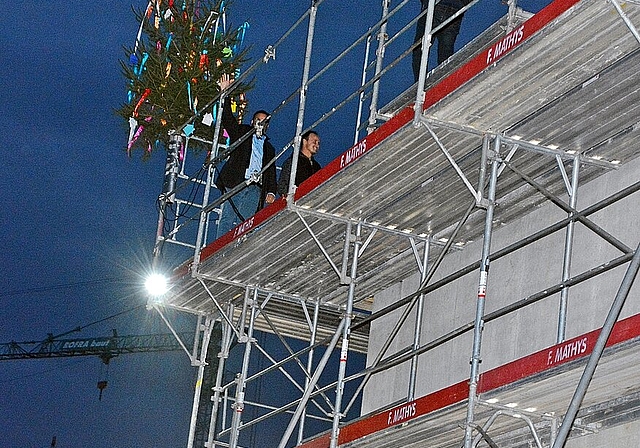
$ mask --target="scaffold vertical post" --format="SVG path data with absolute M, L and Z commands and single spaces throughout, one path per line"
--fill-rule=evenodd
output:
M 376 61 L 374 77 L 378 76 L 382 70 L 387 37 L 387 21 L 383 21 L 378 33 L 378 46 L 376 52 Z M 373 83 L 368 124 L 369 131 L 372 131 L 375 127 L 377 119 L 377 108 L 380 85 L 380 81 L 378 80 Z M 382 20 L 388 15 L 390 0 L 382 0 Z
M 420 123 L 420 118 L 422 115 L 422 110 L 425 96 L 424 87 L 428 65 L 428 60 L 432 37 L 433 18 L 434 14 L 435 0 L 429 0 L 426 16 L 425 29 L 421 44 L 421 55 L 420 70 L 417 85 L 416 100 L 414 106 L 414 126 L 417 127 Z
M 571 277 L 571 265 L 573 246 L 575 224 L 575 220 L 571 219 L 568 223 L 566 228 L 563 258 L 563 266 L 562 281 L 565 282 Z M 564 285 L 560 294 L 560 300 L 556 343 L 560 343 L 564 341 L 566 337 L 566 327 L 569 287 Z M 572 210 L 569 214 L 569 218 L 575 217 L 575 211 L 577 204 L 577 198 L 579 174 L 579 167 L 580 165 L 579 156 L 575 156 L 573 162 L 571 186 L 571 191 L 569 191 L 570 199 L 570 206 Z
M 213 185 L 213 177 L 214 166 L 208 160 L 204 162 L 207 169 L 207 178 L 203 195 L 202 207 L 200 213 L 199 224 L 196 239 L 193 262 L 191 268 L 193 276 L 197 271 L 200 260 L 200 252 L 202 247 L 206 242 L 207 224 L 209 220 L 209 211 L 207 211 L 207 207 L 209 200 L 211 189 Z M 222 113 L 224 96 L 222 96 L 218 104 L 218 118 L 215 123 L 214 136 L 211 149 L 210 160 L 215 159 L 218 153 L 219 143 L 219 138 L 221 131 Z
M 507 26 L 506 33 L 510 33 L 514 28 L 516 23 L 517 7 L 517 0 L 508 0 L 507 5 L 508 5 L 507 22 Z
M 206 364 L 206 358 L 210 340 L 215 320 L 213 319 L 211 315 L 208 315 L 203 325 L 199 319 L 198 323 L 198 327 L 194 337 L 194 345 L 196 345 L 201 331 L 202 333 L 202 338 L 200 350 L 200 357 L 194 361 L 196 361 L 198 368 L 195 386 L 190 425 L 187 448 L 194 448 L 194 443 L 199 409 L 200 399 Z
M 361 243 L 360 238 L 361 234 L 362 224 L 358 222 L 354 241 L 350 281 L 344 317 L 343 319 L 344 323 L 342 341 L 342 345 L 340 353 L 340 361 L 337 381 L 336 386 L 336 394 L 330 443 L 330 448 L 336 448 L 338 444 L 339 427 L 341 416 L 341 405 L 344 388 L 344 379 L 346 375 L 346 369 L 349 346 L 349 339 L 355 293 L 358 260 Z M 346 238 L 352 238 L 348 234 Z
M 182 142 L 182 138 L 180 134 L 174 132 L 170 134 L 167 150 L 163 186 L 162 192 L 158 199 L 159 203 L 159 212 L 156 239 L 152 255 L 152 266 L 154 270 L 158 268 L 161 253 L 164 242 L 164 233 L 167 205 L 172 204 L 175 199 L 175 188 L 177 177 L 179 170 L 179 153 Z
M 239 439 L 239 429 L 244 408 L 244 398 L 251 351 L 253 340 L 253 333 L 256 316 L 256 311 L 258 307 L 258 290 L 254 288 L 252 296 L 248 287 L 245 295 L 245 299 L 250 310 L 250 314 L 247 332 L 241 336 L 240 343 L 244 343 L 245 347 L 241 371 L 237 379 L 235 401 L 233 405 L 234 410 L 230 432 L 229 448 L 237 448 Z
M 212 410 L 207 441 L 207 448 L 215 448 L 216 427 L 218 418 L 218 414 L 221 398 L 223 376 L 225 369 L 226 359 L 228 359 L 233 335 L 233 330 L 228 322 L 232 322 L 234 309 L 233 304 L 229 304 L 227 311 L 228 320 L 221 319 L 222 333 L 221 349 L 218 355 L 218 365 L 212 399 Z
M 354 130 L 354 136 L 353 145 L 357 144 L 359 140 L 360 130 L 362 122 L 362 117 L 363 113 L 364 103 L 366 96 L 365 90 L 364 89 L 360 92 L 359 96 L 355 127 Z M 372 37 L 368 36 L 366 43 L 364 55 L 362 75 L 361 76 L 361 88 L 363 88 L 367 82 L 367 69 L 369 62 L 369 56 L 371 44 Z
M 486 174 L 488 160 L 488 156 L 490 147 L 490 137 L 487 133 L 483 137 L 480 164 L 478 184 L 477 191 L 478 197 L 481 201 L 483 199 L 485 194 Z
M 613 330 L 614 326 L 620 315 L 621 311 L 640 268 L 640 245 L 638 245 L 609 311 L 584 370 L 562 422 L 557 435 L 553 443 L 552 448 L 563 448 L 567 439 L 597 366 L 601 358 L 609 338 Z
M 316 299 L 314 307 L 314 312 L 312 321 L 309 345 L 313 347 L 315 345 L 317 334 L 317 329 L 319 314 L 320 300 Z M 306 407 L 303 408 L 298 429 L 297 445 L 301 444 L 304 437 L 304 428 L 306 413 Z M 307 372 L 311 372 L 313 365 L 314 350 L 311 348 L 308 353 L 306 366 Z M 307 375 L 305 378 L 305 390 L 309 387 L 310 379 Z
M 418 299 L 414 330 L 413 351 L 420 349 L 424 303 L 425 294 L 421 293 Z M 407 401 L 412 401 L 415 399 L 416 387 L 416 381 L 418 365 L 418 355 L 414 355 L 411 359 L 409 386 Z M 430 246 L 430 240 L 426 240 L 424 246 L 422 265 L 420 268 L 421 275 L 420 284 L 423 285 L 427 276 L 428 269 L 427 269 Z
M 465 430 L 464 444 L 464 448 L 471 448 L 473 440 L 473 432 L 474 409 L 477 391 L 477 387 L 479 376 L 479 368 L 481 360 L 481 344 L 484 321 L 484 313 L 487 285 L 487 281 L 490 259 L 489 261 L 492 231 L 492 225 L 495 202 L 496 188 L 498 173 L 498 156 L 500 151 L 501 139 L 497 134 L 494 141 L 495 149 L 493 155 L 491 174 L 488 192 L 488 201 L 485 218 L 483 243 L 478 288 L 473 338 L 468 401 Z
M 290 208 L 293 204 L 294 195 L 296 186 L 295 183 L 297 173 L 298 159 L 300 151 L 301 140 L 301 136 L 303 128 L 309 77 L 312 49 L 318 5 L 317 0 L 314 0 L 310 9 L 309 22 L 307 37 L 302 79 L 300 91 L 300 96 L 298 113 L 296 125 L 296 132 L 292 157 L 292 161 L 287 196 L 287 203 Z

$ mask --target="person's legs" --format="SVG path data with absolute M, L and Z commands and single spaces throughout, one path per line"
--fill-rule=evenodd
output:
M 460 30 L 462 20 L 462 16 L 459 16 L 434 35 L 434 38 L 437 39 L 438 51 L 438 66 L 452 55 L 453 55 L 455 42 Z M 436 5 L 434 12 L 434 28 L 445 22 L 450 17 L 454 15 L 457 11 L 456 9 L 448 6 L 442 6 Z
M 245 188 L 234 196 L 231 200 L 233 203 L 233 207 L 230 201 L 225 201 L 222 205 L 222 212 L 218 224 L 216 239 L 219 238 L 243 221 L 254 215 L 257 211 L 261 193 L 261 188 L 257 185 L 253 184 Z

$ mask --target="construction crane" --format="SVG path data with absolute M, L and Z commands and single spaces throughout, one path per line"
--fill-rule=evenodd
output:
M 108 365 L 111 359 L 122 354 L 132 353 L 174 351 L 183 349 L 175 335 L 171 333 L 161 334 L 119 336 L 114 328 L 112 337 L 75 338 L 71 339 L 59 339 L 70 332 L 55 336 L 50 332 L 43 341 L 12 342 L 0 344 L 0 360 L 36 359 L 84 356 L 98 356 L 104 364 Z M 194 333 L 180 333 L 176 335 L 183 341 L 192 342 L 194 337 Z M 109 383 L 105 380 L 100 380 L 97 384 L 100 401 L 104 390 Z M 79 330 L 75 329 L 71 332 Z
M 62 339 L 70 334 L 81 331 L 82 327 L 78 327 L 70 331 L 57 335 L 49 333 L 43 341 L 12 342 L 0 344 L 0 361 L 28 359 L 58 358 L 84 356 L 98 356 L 106 366 L 111 359 L 122 354 L 152 352 L 178 351 L 184 349 L 181 343 L 187 346 L 193 345 L 195 333 L 191 332 L 181 332 L 161 334 L 119 336 L 114 329 L 111 337 L 99 337 Z M 220 348 L 221 333 L 218 325 L 210 341 L 210 350 L 208 350 L 206 374 L 203 379 L 203 387 L 211 389 L 214 385 L 214 377 L 218 363 L 217 354 Z M 197 420 L 196 440 L 200 442 L 202 447 L 207 439 L 208 424 L 210 419 L 212 403 L 208 395 L 202 394 L 200 401 Z M 103 390 L 107 387 L 108 381 L 100 380 L 97 384 L 99 391 L 99 398 L 101 401 Z M 51 447 L 56 447 L 56 437 L 54 436 Z
M 0 361 L 7 360 L 32 359 L 83 356 L 97 356 L 106 364 L 113 358 L 122 354 L 130 353 L 153 352 L 172 351 L 181 350 L 182 347 L 173 333 L 161 334 L 119 336 L 114 329 L 111 337 L 76 338 L 72 339 L 61 339 L 57 336 L 50 334 L 42 341 L 12 342 L 0 344 Z M 178 333 L 179 338 L 186 343 L 193 342 L 194 333 Z

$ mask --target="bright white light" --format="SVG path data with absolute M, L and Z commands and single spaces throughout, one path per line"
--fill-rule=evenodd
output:
M 487 400 L 487 403 L 492 404 L 498 403 L 500 401 L 496 398 L 491 398 Z
M 509 408 L 514 408 L 518 406 L 518 403 L 512 402 L 511 403 L 507 403 L 505 406 Z
M 153 274 L 148 277 L 145 283 L 145 287 L 150 294 L 154 296 L 159 296 L 165 293 L 168 288 L 167 283 L 167 279 L 163 275 L 159 274 Z
M 532 413 L 538 410 L 537 409 L 536 407 L 530 407 L 523 410 L 527 411 L 525 412 L 530 412 Z

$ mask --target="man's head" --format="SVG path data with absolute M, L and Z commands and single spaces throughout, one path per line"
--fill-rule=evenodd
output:
M 257 137 L 261 137 L 266 134 L 268 126 L 269 113 L 263 110 L 259 110 L 254 113 L 251 124 L 254 129 L 255 129 L 255 133 Z
M 310 158 L 318 152 L 320 145 L 320 139 L 318 133 L 312 130 L 310 130 L 302 134 L 301 151 L 306 157 Z

